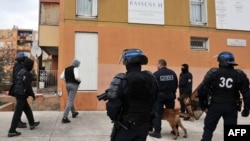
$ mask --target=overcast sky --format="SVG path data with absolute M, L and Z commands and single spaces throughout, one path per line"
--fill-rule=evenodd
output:
M 18 26 L 19 29 L 29 29 L 38 30 L 38 25 L 39 5 L 39 0 L 0 0 L 0 13 L 1 17 L 0 24 L 0 29 L 12 29 L 14 24 L 15 25 Z

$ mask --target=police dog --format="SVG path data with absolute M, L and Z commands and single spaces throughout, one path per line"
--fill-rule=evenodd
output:
M 187 113 L 181 113 L 179 114 L 185 117 L 189 117 L 189 121 L 192 121 L 193 122 L 195 118 L 194 117 L 193 108 L 192 110 L 191 102 L 191 98 L 190 97 L 186 97 L 183 99 L 183 103 L 186 105 Z
M 200 107 L 199 104 L 199 102 L 197 90 L 195 90 L 191 96 L 191 98 L 189 97 L 185 97 L 183 100 L 184 104 L 186 105 L 187 113 L 180 113 L 180 115 L 185 117 L 189 117 L 189 121 L 192 121 L 193 123 L 194 119 L 198 120 L 201 116 L 203 113 L 203 112 Z
M 186 138 L 187 136 L 187 132 L 182 123 L 179 116 L 180 110 L 178 109 L 171 109 L 165 108 L 163 109 L 162 118 L 163 120 L 167 120 L 169 123 L 169 124 L 174 132 L 175 132 L 175 136 L 173 138 L 175 141 L 179 135 L 179 132 L 178 127 L 179 127 L 183 130 L 184 134 L 184 136 L 182 137 Z

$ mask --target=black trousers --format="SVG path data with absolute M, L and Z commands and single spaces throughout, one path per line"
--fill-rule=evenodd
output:
M 123 128 L 122 127 L 117 130 L 116 133 L 114 140 L 115 141 L 146 141 L 148 135 L 149 129 L 149 124 L 144 124 L 136 127 L 128 128 L 127 130 Z
M 19 119 L 19 122 L 21 122 L 21 120 L 22 112 L 21 115 Z M 15 107 L 16 107 L 16 106 L 15 105 Z M 15 109 L 14 110 L 15 112 Z
M 164 105 L 167 108 L 174 109 L 175 107 L 175 96 L 172 94 L 166 95 L 168 94 L 161 94 L 163 95 L 159 95 L 156 102 L 154 106 L 155 118 L 153 120 L 153 126 L 155 130 L 155 132 L 156 132 L 160 133 L 162 129 L 161 124 L 162 126 L 162 116 Z
M 182 113 L 188 113 L 186 106 L 184 102 L 184 99 L 189 97 L 190 99 L 191 97 L 191 95 L 188 95 L 184 93 L 181 93 L 179 98 L 178 98 L 180 105 L 180 109 Z
M 13 132 L 16 131 L 17 125 L 21 117 L 23 110 L 28 120 L 29 124 L 29 125 L 33 125 L 34 123 L 34 118 L 33 113 L 27 101 L 27 99 L 17 99 L 16 97 L 16 105 L 12 120 L 10 130 L 9 128 L 9 132 Z
M 209 107 L 205 118 L 204 123 L 203 133 L 201 141 L 211 141 L 212 139 L 214 130 L 215 130 L 218 123 L 221 117 L 223 118 L 224 124 L 225 125 L 236 125 L 237 123 L 238 113 L 236 104 L 224 104 L 212 103 Z

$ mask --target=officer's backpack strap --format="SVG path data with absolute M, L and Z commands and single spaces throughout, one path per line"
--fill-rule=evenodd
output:
M 121 95 L 122 91 L 122 85 L 124 78 L 125 80 L 126 74 L 124 73 L 120 73 L 116 75 L 115 75 L 112 81 L 111 82 L 108 92 L 108 100 L 110 100 L 115 99 Z

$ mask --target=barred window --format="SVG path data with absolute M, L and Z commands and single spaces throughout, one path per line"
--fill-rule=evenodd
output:
M 209 47 L 208 49 L 208 38 L 203 38 L 195 37 L 191 37 L 190 44 L 191 50 L 206 51 L 208 51 Z

